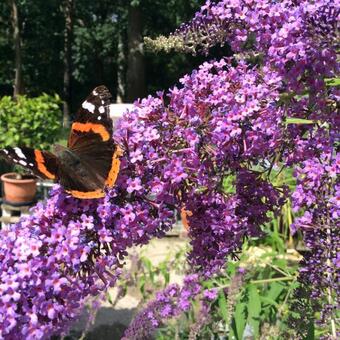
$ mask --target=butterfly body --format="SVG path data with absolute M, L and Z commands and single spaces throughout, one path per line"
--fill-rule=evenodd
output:
M 64 181 L 64 184 L 66 184 L 67 174 L 77 173 L 76 179 L 80 184 L 88 190 L 92 190 L 93 189 L 101 186 L 103 182 L 102 180 L 96 180 L 97 178 L 96 174 L 94 173 L 88 165 L 82 162 L 80 156 L 76 154 L 76 153 L 69 149 L 65 149 L 58 158 L 59 164 L 58 163 L 59 173 L 56 175 Z
M 112 122 L 109 116 L 109 105 L 111 102 L 111 95 L 105 86 L 100 86 L 95 89 L 83 103 L 71 128 L 67 147 L 56 145 L 53 153 L 25 147 L 8 148 L 0 150 L 0 154 L 11 162 L 25 167 L 36 175 L 45 179 L 49 179 L 54 180 L 60 183 L 68 193 L 75 197 L 83 199 L 98 198 L 103 197 L 105 187 L 111 187 L 115 184 L 119 171 L 120 162 L 119 158 L 122 152 L 119 146 L 115 144 L 112 138 Z

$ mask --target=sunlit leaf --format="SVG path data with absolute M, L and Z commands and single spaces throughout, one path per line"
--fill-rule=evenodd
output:
M 230 322 L 229 321 L 229 318 L 227 308 L 227 301 L 224 292 L 221 290 L 219 293 L 218 301 L 219 309 L 220 314 L 226 323 Z
M 260 297 L 258 293 L 257 288 L 255 285 L 250 285 L 248 289 L 249 295 L 249 299 L 247 308 L 248 310 L 248 324 L 252 326 L 253 333 L 257 336 L 259 333 L 260 318 L 261 308 L 261 302 Z
M 325 80 L 326 86 L 332 87 L 339 86 L 340 86 L 340 78 L 326 78 Z
M 285 287 L 282 283 L 274 282 L 270 285 L 270 287 L 266 295 L 267 295 L 267 298 L 273 301 L 277 300 L 277 299 L 280 295 L 284 289 Z
M 298 118 L 288 118 L 286 119 L 286 123 L 287 125 L 291 124 L 295 124 L 299 125 L 304 124 L 314 124 L 318 121 L 313 120 Z
M 235 308 L 234 318 L 237 336 L 238 339 L 242 339 L 242 337 L 246 322 L 246 317 L 245 313 L 246 309 L 246 304 L 242 302 L 239 303 L 238 302 Z

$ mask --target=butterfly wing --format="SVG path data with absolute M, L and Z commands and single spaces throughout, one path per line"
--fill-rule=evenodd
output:
M 104 192 L 102 186 L 102 182 L 98 178 L 92 169 L 81 164 L 79 168 L 72 172 L 69 171 L 61 166 L 60 173 L 60 183 L 68 193 L 77 198 L 84 199 L 88 199 L 104 197 Z
M 89 134 L 95 134 L 99 139 L 99 141 L 104 142 L 108 141 L 112 139 L 112 133 L 113 129 L 112 125 L 112 121 L 109 116 L 109 106 L 112 102 L 112 97 L 108 89 L 104 86 L 100 86 L 95 88 L 82 104 L 81 108 L 78 111 L 75 119 L 72 125 L 68 143 L 68 147 L 71 149 L 77 149 L 84 144 L 89 144 Z
M 113 129 L 112 125 L 112 121 L 109 115 L 109 107 L 112 97 L 106 86 L 99 86 L 93 90 L 86 100 L 82 104 L 72 125 L 68 143 L 68 149 L 79 159 L 84 171 L 83 173 L 76 173 L 72 181 L 66 173 L 61 177 L 65 183 L 61 183 L 70 194 L 79 198 L 96 198 L 105 196 L 103 190 L 105 186 L 113 186 L 118 175 L 120 163 L 119 158 L 121 154 L 121 150 L 114 142 L 112 138 Z
M 31 148 L 25 147 L 17 147 L 13 148 L 9 147 L 4 149 L 0 150 L 0 155 L 11 163 L 22 166 L 27 169 L 31 171 L 35 175 L 44 179 L 58 180 L 58 161 L 55 155 L 47 151 L 43 151 Z
M 109 106 L 111 102 L 111 95 L 107 88 L 103 86 L 95 88 L 82 105 L 72 126 L 68 142 L 68 148 L 61 152 L 60 158 L 49 152 L 24 147 L 22 148 L 7 148 L 0 151 L 0 156 L 3 156 L 12 163 L 21 165 L 32 171 L 36 175 L 45 179 L 59 180 L 61 184 L 72 196 L 80 198 L 98 198 L 104 196 L 104 186 L 112 187 L 116 181 L 118 175 L 120 163 L 119 158 L 122 152 L 118 145 L 113 142 L 112 135 L 113 128 L 112 121 L 109 116 Z

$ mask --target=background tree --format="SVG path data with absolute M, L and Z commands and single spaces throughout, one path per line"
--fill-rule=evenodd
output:
M 73 25 L 73 10 L 74 0 L 65 0 L 63 3 L 63 11 L 65 20 L 64 39 L 64 47 L 63 62 L 64 66 L 63 89 L 63 95 L 64 99 L 63 104 L 63 126 L 68 127 L 70 123 L 70 105 L 72 96 L 71 91 L 72 61 L 72 53 L 71 49 L 72 45 Z
M 143 52 L 143 39 L 142 35 L 143 31 L 143 14 L 140 2 L 135 1 L 130 3 L 128 10 L 128 42 L 127 40 L 128 48 L 127 75 L 126 94 L 126 100 L 131 102 L 137 98 L 144 96 L 146 92 L 145 75 L 145 62 Z
M 80 102 L 92 88 L 100 84 L 106 84 L 119 102 L 132 101 L 147 94 L 170 87 L 182 75 L 200 63 L 202 58 L 173 53 L 169 55 L 161 54 L 155 55 L 143 50 L 142 37 L 169 33 L 177 27 L 179 23 L 187 20 L 204 1 L 200 0 L 183 1 L 179 0 L 170 0 L 166 2 L 159 0 L 128 1 L 118 0 L 104 0 L 97 2 L 86 0 L 65 0 L 61 2 L 57 0 L 43 1 L 10 0 L 0 4 L 0 45 L 2 56 L 0 63 L 0 96 L 12 94 L 16 67 L 16 48 L 13 39 L 12 20 L 10 2 L 15 1 L 20 18 L 21 58 L 21 83 L 25 83 L 25 93 L 30 96 L 35 96 L 45 92 L 50 94 L 58 93 L 65 99 L 64 110 L 64 122 L 71 119 Z M 69 10 L 73 5 L 73 12 Z
M 0 95 L 10 95 L 13 93 L 14 65 L 14 55 L 12 34 L 11 19 L 11 12 L 9 2 L 0 2 L 0 48 L 1 52 L 0 65 Z
M 23 89 L 22 66 L 22 61 L 21 38 L 21 34 L 19 18 L 18 8 L 17 4 L 15 0 L 9 0 L 9 4 L 11 8 L 11 18 L 13 33 L 13 42 L 15 54 L 15 73 L 14 86 L 13 97 L 17 97 L 19 95 L 23 93 Z

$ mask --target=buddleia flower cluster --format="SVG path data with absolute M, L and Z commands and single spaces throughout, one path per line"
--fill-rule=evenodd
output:
M 327 79 L 337 77 L 339 70 L 336 55 L 336 31 L 338 23 L 339 3 L 327 0 L 317 1 L 226 0 L 218 2 L 207 1 L 191 22 L 182 26 L 172 35 L 184 50 L 205 52 L 216 43 L 229 43 L 236 57 L 204 62 L 199 68 L 181 79 L 178 85 L 168 91 L 137 101 L 132 109 L 124 115 L 117 126 L 114 138 L 123 150 L 120 173 L 115 187 L 107 191 L 104 199 L 80 200 L 68 196 L 59 185 L 54 188 L 47 202 L 38 204 L 30 216 L 0 233 L 0 339 L 39 339 L 66 331 L 88 297 L 95 295 L 117 282 L 129 246 L 146 244 L 152 237 L 162 237 L 173 225 L 176 210 L 186 218 L 192 248 L 188 255 L 192 272 L 200 278 L 218 274 L 225 264 L 227 257 L 238 251 L 247 236 L 262 236 L 261 227 L 273 213 L 277 213 L 290 194 L 287 187 L 276 187 L 269 180 L 273 170 L 279 172 L 286 167 L 294 167 L 297 179 L 296 191 L 292 195 L 294 206 L 303 216 L 295 222 L 295 228 L 303 229 L 309 253 L 301 268 L 301 279 L 312 286 L 312 298 L 328 297 L 321 321 L 331 316 L 333 333 L 338 256 L 334 251 L 339 245 L 336 223 L 339 215 L 339 186 L 336 175 L 339 171 L 336 145 L 339 128 L 338 107 L 339 91 Z M 181 307 L 164 299 L 148 308 L 156 311 L 150 319 L 158 326 L 160 317 L 169 311 L 169 315 L 177 316 Z M 173 286 L 176 297 L 181 296 L 183 289 Z M 256 52 L 260 57 L 257 63 L 248 56 Z M 137 317 L 134 325 L 149 321 Z M 197 279 L 192 294 L 199 291 Z
M 335 322 L 337 309 L 338 280 L 339 278 L 338 273 L 340 265 L 339 255 L 340 243 L 340 235 L 338 226 L 340 210 L 340 191 L 339 180 L 337 176 L 340 172 L 340 155 L 334 156 L 332 153 L 327 155 L 323 154 L 321 159 L 314 158 L 303 162 L 301 166 L 296 170 L 297 182 L 297 188 L 293 195 L 294 210 L 304 208 L 304 214 L 295 220 L 293 228 L 303 231 L 305 244 L 308 250 L 301 264 L 300 274 L 300 278 L 307 286 L 312 287 L 311 292 L 311 297 L 317 305 L 321 300 L 324 303 L 321 309 L 321 316 L 319 322 L 326 324 L 331 320 L 331 325 L 334 334 L 336 327 Z
M 103 200 L 77 200 L 64 193 L 63 189 L 57 186 L 46 203 L 39 203 L 33 210 L 31 215 L 10 228 L 1 232 L 0 263 L 0 338 L 11 339 L 25 338 L 30 339 L 37 339 L 62 332 L 79 313 L 86 297 L 95 296 L 115 283 L 120 273 L 120 268 L 128 247 L 137 244 L 145 244 L 152 236 L 162 236 L 173 225 L 173 211 L 160 205 L 156 207 L 149 202 L 136 199 L 130 201 L 130 197 L 118 197 L 119 186 L 111 190 Z
M 244 237 L 261 234 L 260 226 L 267 221 L 267 213 L 278 209 L 283 202 L 284 188 L 276 188 L 261 179 L 261 172 L 250 168 L 265 169 L 269 164 L 282 140 L 282 111 L 274 106 L 281 80 L 277 75 L 268 73 L 264 75 L 253 69 L 247 69 L 246 65 L 231 66 L 227 59 L 217 62 L 205 63 L 197 71 L 181 80 L 182 87 L 172 89 L 169 94 L 170 104 L 166 106 L 164 94 L 143 100 L 130 112 L 125 115 L 117 130 L 117 139 L 128 149 L 129 177 L 125 182 L 127 192 L 131 183 L 147 183 L 134 191 L 135 195 L 150 197 L 158 204 L 164 202 L 178 210 L 183 207 L 189 212 L 188 220 L 192 249 L 189 255 L 189 260 L 195 269 L 208 276 L 220 269 L 225 263 L 226 256 L 238 250 Z M 226 192 L 224 180 L 228 177 L 236 192 Z
M 202 292 L 202 288 L 199 282 L 199 277 L 196 273 L 192 275 L 189 275 L 184 278 L 183 286 L 176 284 L 172 284 L 170 285 L 162 291 L 156 294 L 156 298 L 147 305 L 134 319 L 127 330 L 125 332 L 122 340 L 132 340 L 145 339 L 149 338 L 153 331 L 163 323 L 167 319 L 177 316 L 186 311 L 190 311 L 192 300 Z M 205 300 L 203 296 L 201 300 Z
M 277 132 L 281 134 L 275 146 L 268 146 L 269 150 L 276 150 L 277 156 L 274 167 L 280 172 L 286 167 L 293 167 L 297 180 L 297 187 L 292 196 L 295 211 L 304 214 L 292 224 L 293 232 L 298 229 L 303 231 L 305 244 L 308 250 L 301 264 L 300 281 L 310 288 L 316 312 L 321 309 L 320 323 L 331 325 L 331 335 L 336 338 L 335 316 L 339 261 L 339 231 L 338 227 L 339 209 L 338 157 L 339 127 L 339 90 L 329 81 L 339 76 L 339 65 L 337 58 L 340 7 L 338 2 L 326 0 L 320 1 L 284 1 L 227 0 L 215 2 L 208 1 L 189 23 L 184 24 L 166 39 L 148 39 L 145 43 L 155 50 L 168 50 L 172 48 L 183 52 L 208 54 L 210 48 L 217 44 L 229 44 L 234 54 L 234 61 L 240 63 L 245 59 L 250 67 L 255 64 L 259 72 L 274 74 L 281 80 L 280 94 L 278 100 L 272 103 L 277 110 L 282 110 L 280 118 L 287 126 Z M 278 115 L 270 115 L 266 120 L 269 126 L 276 126 L 270 119 L 277 119 Z M 188 221 L 195 219 L 195 213 Z M 329 302 L 322 305 L 321 301 Z M 218 102 L 223 102 L 223 96 Z

